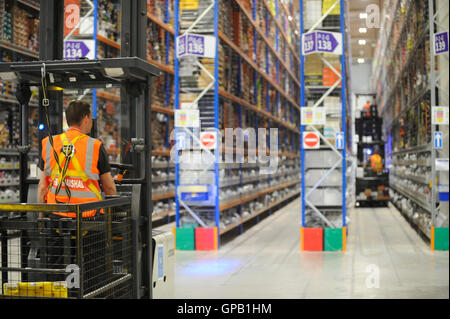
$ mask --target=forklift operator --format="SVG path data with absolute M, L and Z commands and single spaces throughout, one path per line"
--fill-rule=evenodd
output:
M 82 101 L 71 101 L 66 111 L 66 118 L 70 129 L 66 132 L 52 137 L 47 137 L 42 140 L 42 156 L 39 162 L 39 167 L 41 171 L 41 175 L 38 187 L 38 203 L 58 204 L 78 204 L 102 200 L 100 182 L 106 195 L 116 195 L 116 188 L 104 146 L 100 140 L 92 138 L 87 135 L 91 130 L 93 123 L 90 105 Z M 95 215 L 95 211 L 82 212 L 82 217 L 91 217 Z M 74 218 L 76 217 L 74 213 L 55 213 L 57 215 Z

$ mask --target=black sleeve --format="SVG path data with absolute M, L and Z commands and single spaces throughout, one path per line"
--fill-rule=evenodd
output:
M 100 148 L 98 164 L 97 166 L 99 171 L 99 175 L 102 175 L 111 171 L 111 168 L 109 164 L 108 157 L 108 156 L 104 147 L 103 142 Z
M 42 157 L 42 153 L 41 156 L 39 158 L 38 169 L 39 167 L 41 171 L 44 171 L 44 168 L 45 164 L 44 166 L 44 161 Z

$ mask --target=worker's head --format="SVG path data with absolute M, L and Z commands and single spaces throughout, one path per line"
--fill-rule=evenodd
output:
M 81 130 L 84 134 L 88 134 L 91 131 L 93 123 L 92 118 L 92 114 L 90 108 L 90 104 L 86 102 L 82 101 L 73 101 L 69 103 L 69 104 L 66 110 L 66 117 L 67 123 L 69 127 L 75 127 Z
M 380 152 L 379 146 L 375 146 L 373 150 L 373 154 L 378 154 L 379 156 Z

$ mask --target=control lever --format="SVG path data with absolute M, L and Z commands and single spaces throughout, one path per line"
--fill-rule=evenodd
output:
M 120 182 L 121 180 L 122 182 L 123 177 L 126 173 L 129 170 L 133 168 L 133 166 L 132 164 L 114 163 L 110 163 L 110 166 L 119 170 L 119 173 L 115 176 L 115 180 Z

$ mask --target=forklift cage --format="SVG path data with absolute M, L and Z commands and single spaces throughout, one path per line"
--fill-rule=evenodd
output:
M 20 297 L 33 298 L 45 297 L 62 298 L 132 298 L 136 296 L 132 282 L 136 275 L 137 270 L 134 263 L 133 252 L 132 196 L 118 198 L 77 205 L 43 204 L 13 204 L 0 206 L 0 280 L 2 284 L 0 290 L 0 298 L 16 298 Z M 93 217 L 83 218 L 83 212 L 92 212 Z M 70 214 L 71 218 L 61 214 Z

